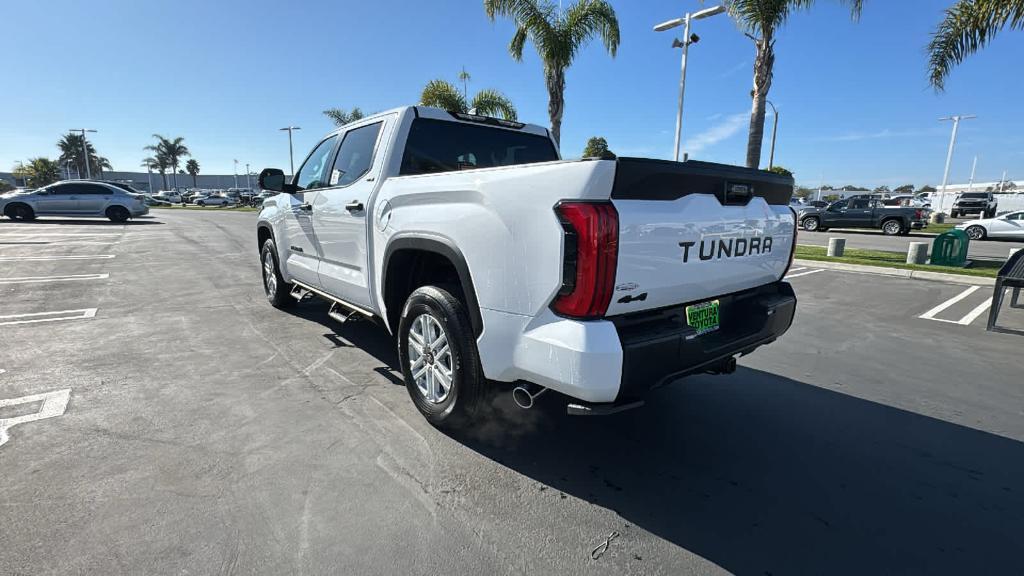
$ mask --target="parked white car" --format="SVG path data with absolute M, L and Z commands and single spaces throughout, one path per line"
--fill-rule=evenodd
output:
M 178 192 L 172 191 L 161 191 L 152 197 L 154 197 L 157 200 L 174 204 L 182 202 L 182 197 Z
M 224 206 L 231 205 L 235 203 L 232 199 L 224 196 L 214 195 L 209 195 L 211 196 L 199 197 L 194 203 L 199 206 Z
M 1024 239 L 1024 211 L 1017 211 L 990 218 L 971 220 L 957 225 L 956 228 L 964 230 L 972 240 L 980 240 L 988 237 L 997 238 L 1011 238 Z

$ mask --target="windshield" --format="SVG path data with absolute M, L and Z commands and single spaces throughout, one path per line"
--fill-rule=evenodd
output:
M 987 193 L 965 193 L 961 195 L 961 198 L 978 199 L 985 199 L 988 197 Z

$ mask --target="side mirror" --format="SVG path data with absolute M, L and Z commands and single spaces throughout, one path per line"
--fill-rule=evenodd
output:
M 294 193 L 294 186 L 285 181 L 285 176 L 282 170 L 274 168 L 267 168 L 262 170 L 258 178 L 258 185 L 263 189 L 278 192 Z

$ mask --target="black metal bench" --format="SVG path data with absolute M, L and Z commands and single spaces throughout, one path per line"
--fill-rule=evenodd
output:
M 1021 289 L 1024 288 L 1024 250 L 1017 250 L 1001 268 L 997 276 L 993 297 L 988 319 L 987 330 L 991 331 L 996 328 L 996 323 L 1006 288 L 1012 288 L 1013 292 L 1010 304 L 1011 308 L 1024 308 L 1019 301 Z

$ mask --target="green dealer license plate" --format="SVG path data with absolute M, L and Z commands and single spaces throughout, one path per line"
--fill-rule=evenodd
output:
M 719 300 L 714 300 L 685 307 L 687 324 L 696 330 L 698 335 L 709 333 L 718 330 L 720 326 L 719 307 Z

